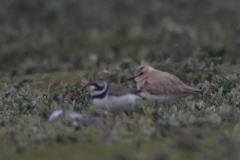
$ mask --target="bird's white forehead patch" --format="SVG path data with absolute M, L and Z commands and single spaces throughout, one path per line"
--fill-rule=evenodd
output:
M 97 88 L 94 86 L 90 86 L 90 90 L 95 90 Z

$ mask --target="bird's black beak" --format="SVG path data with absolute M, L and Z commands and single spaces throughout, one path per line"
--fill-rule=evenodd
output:
M 131 77 L 126 80 L 133 80 L 137 77 L 133 76 L 135 77 Z

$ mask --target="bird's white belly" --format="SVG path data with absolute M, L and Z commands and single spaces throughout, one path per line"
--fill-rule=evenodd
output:
M 183 97 L 181 96 L 183 95 L 172 94 L 168 94 L 154 95 L 147 92 L 141 92 L 140 95 L 145 98 L 146 98 L 148 102 L 153 103 L 162 103 L 171 104 L 179 98 Z
M 125 94 L 127 95 L 119 96 L 110 96 L 108 95 L 101 99 L 99 98 L 94 98 L 93 100 L 93 104 L 99 109 L 105 110 L 110 109 L 112 111 L 118 111 L 128 109 L 137 101 L 135 100 L 139 100 L 142 99 L 138 96 L 133 94 Z

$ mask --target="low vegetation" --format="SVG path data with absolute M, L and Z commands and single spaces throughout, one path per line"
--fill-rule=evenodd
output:
M 0 109 L 1 139 L 4 145 L 11 145 L 13 150 L 7 152 L 14 152 L 23 156 L 31 156 L 28 152 L 32 152 L 29 148 L 43 145 L 51 150 L 52 145 L 61 150 L 63 144 L 67 146 L 73 145 L 80 148 L 92 144 L 96 151 L 96 155 L 100 154 L 101 146 L 105 146 L 107 151 L 102 156 L 103 159 L 107 157 L 115 159 L 144 159 L 148 157 L 151 159 L 157 159 L 160 157 L 167 159 L 207 159 L 210 157 L 224 159 L 231 157 L 231 159 L 239 157 L 237 150 L 239 148 L 238 139 L 240 140 L 239 123 L 240 116 L 239 107 L 240 102 L 239 97 L 239 77 L 235 74 L 219 74 L 212 76 L 218 69 L 217 65 L 209 65 L 215 67 L 196 71 L 195 67 L 202 65 L 201 61 L 194 63 L 194 66 L 187 66 L 184 70 L 180 69 L 175 73 L 186 72 L 184 75 L 193 75 L 205 71 L 205 76 L 210 77 L 211 81 L 206 80 L 198 84 L 198 88 L 204 89 L 203 97 L 189 97 L 185 99 L 179 100 L 168 108 L 162 105 L 156 106 L 150 106 L 144 102 L 140 102 L 136 104 L 128 115 L 124 114 L 116 119 L 115 123 L 112 122 L 112 114 L 97 110 L 91 103 L 88 85 L 94 80 L 101 79 L 134 87 L 134 82 L 129 82 L 125 80 L 133 73 L 133 69 L 137 64 L 129 60 L 122 62 L 109 70 L 94 70 L 88 73 L 74 72 L 72 76 L 77 74 L 82 76 L 78 78 L 76 82 L 68 83 L 60 81 L 61 77 L 49 77 L 45 75 L 41 78 L 33 79 L 39 76 L 34 75 L 25 79 L 17 80 L 2 79 L 2 90 L 5 90 L 0 102 Z M 82 120 L 74 121 L 64 116 L 51 123 L 47 122 L 47 118 L 55 109 L 72 110 L 89 118 Z M 159 64 L 154 63 L 152 66 L 164 68 L 173 63 L 166 62 Z M 112 151 L 112 147 L 121 147 L 120 151 Z M 75 153 L 79 150 L 75 148 L 69 152 Z M 86 80 L 87 74 L 91 76 Z M 72 73 L 68 73 L 67 78 Z M 57 142 L 60 146 L 55 145 Z M 85 152 L 84 156 L 88 156 Z M 50 81 L 54 83 L 47 83 Z

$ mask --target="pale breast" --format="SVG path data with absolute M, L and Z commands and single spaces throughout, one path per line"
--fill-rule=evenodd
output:
M 104 97 L 106 98 L 100 99 L 96 99 L 98 98 L 93 99 L 93 104 L 99 109 L 105 110 L 118 111 L 128 109 L 133 105 L 136 101 L 141 99 L 142 98 L 138 96 L 133 94 L 124 94 L 126 95 L 118 96 L 114 96 L 108 95 Z
M 139 90 L 143 89 L 143 86 L 145 82 L 145 80 L 143 80 L 137 83 L 137 89 Z

